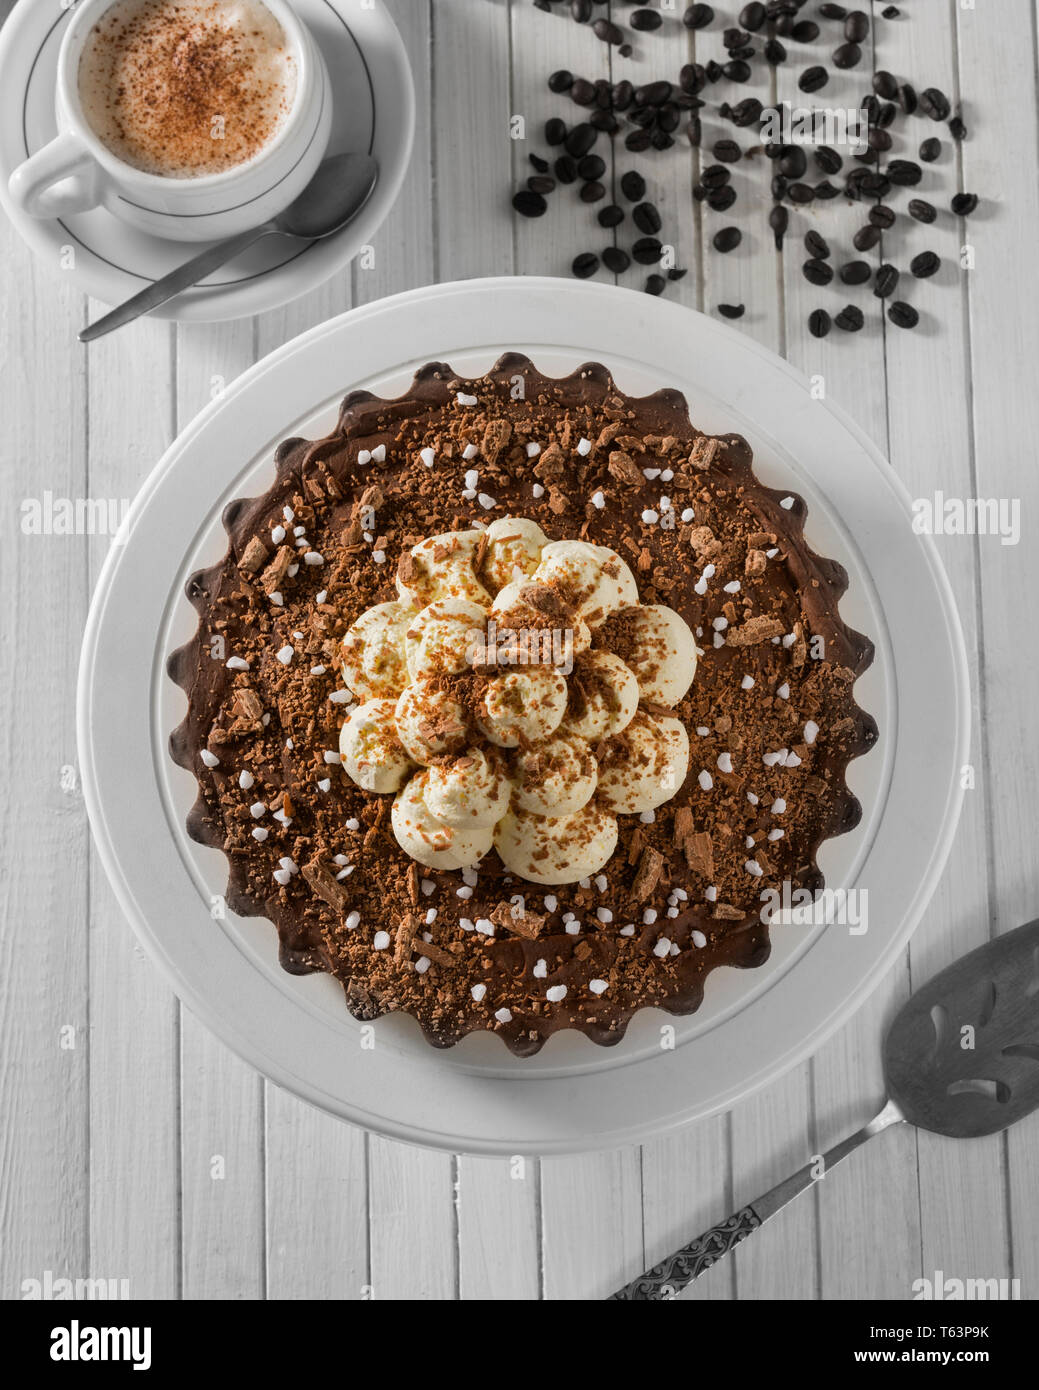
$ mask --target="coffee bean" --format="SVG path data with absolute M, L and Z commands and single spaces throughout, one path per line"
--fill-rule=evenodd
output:
M 548 175 L 537 175 L 530 177 L 527 181 L 527 188 L 532 192 L 544 195 L 548 194 L 554 191 L 556 187 L 556 180 Z
M 620 181 L 621 191 L 630 202 L 638 202 L 642 200 L 646 192 L 646 182 L 642 175 L 636 170 L 630 170 L 625 172 Z
M 734 320 L 741 318 L 745 312 L 745 307 L 742 303 L 738 305 L 720 304 L 717 306 L 719 314 L 727 319 Z
M 738 247 L 742 240 L 742 232 L 736 226 L 730 226 L 717 231 L 713 238 L 713 245 L 716 250 L 722 253 L 727 253 Z
M 804 44 L 812 43 L 819 37 L 820 31 L 819 26 L 813 21 L 808 20 L 795 23 L 791 31 L 791 36 L 796 42 Z
M 632 214 L 633 220 L 640 231 L 649 236 L 654 235 L 660 231 L 662 223 L 660 215 L 657 209 L 653 204 L 647 202 L 639 204 L 635 207 Z
M 549 89 L 555 93 L 563 93 L 571 89 L 574 84 L 574 74 L 568 70 L 562 69 L 551 74 L 548 80 Z
M 896 288 L 900 277 L 899 269 L 888 263 L 879 266 L 876 276 L 873 292 L 876 298 L 884 299 L 889 298 Z
M 662 130 L 657 130 L 652 133 L 650 143 L 654 149 L 661 151 L 669 149 L 673 146 L 675 142 L 673 136 Z
M 775 33 L 782 37 L 787 37 L 791 35 L 795 24 L 793 13 L 788 12 L 786 13 L 779 13 L 773 21 Z
M 866 283 L 871 278 L 872 272 L 870 265 L 863 261 L 851 261 L 841 266 L 838 273 L 841 281 L 848 285 L 857 285 Z
M 750 65 L 743 59 L 735 59 L 724 64 L 723 73 L 729 80 L 738 83 L 743 83 L 749 80 L 751 75 Z
M 825 67 L 819 65 L 815 65 L 806 69 L 800 76 L 798 84 L 800 90 L 806 93 L 814 93 L 825 87 L 829 80 L 829 75 Z
M 835 317 L 834 321 L 843 331 L 854 332 L 860 331 L 864 324 L 864 315 L 858 307 L 853 305 L 848 305 Z
M 592 5 L 591 0 L 571 0 L 570 7 L 572 16 L 575 21 L 579 23 L 587 23 L 591 17 L 592 11 Z
M 651 133 L 647 130 L 637 129 L 628 132 L 625 138 L 625 148 L 634 153 L 640 153 L 648 149 L 651 143 Z
M 810 314 L 808 322 L 809 330 L 813 337 L 820 339 L 828 335 L 832 326 L 832 321 L 828 312 L 823 309 L 816 309 Z
M 750 36 L 748 32 L 736 27 L 728 27 L 723 32 L 723 43 L 728 51 L 741 48 L 748 44 Z
M 690 6 L 683 15 L 683 23 L 686 28 L 694 30 L 701 29 L 709 25 L 714 20 L 714 12 L 711 6 L 705 3 L 698 3 Z
M 687 128 L 687 137 L 690 144 L 693 148 L 700 148 L 702 137 L 702 125 L 700 117 L 692 117 Z
M 933 224 L 937 217 L 937 210 L 932 204 L 922 199 L 911 199 L 908 205 L 908 211 L 914 219 L 924 224 Z
M 672 281 L 678 281 L 684 278 L 688 272 L 686 268 L 672 268 L 667 273 L 668 279 Z
M 602 262 L 610 272 L 616 274 L 622 274 L 630 267 L 631 258 L 621 247 L 609 246 L 602 253 Z
M 601 109 L 608 110 L 612 103 L 612 84 L 606 79 L 597 79 L 594 85 L 597 105 Z
M 663 17 L 658 11 L 649 9 L 638 9 L 631 13 L 629 21 L 634 30 L 649 32 L 659 29 L 663 21 Z
M 651 295 L 658 296 L 664 292 L 667 282 L 664 276 L 657 273 L 649 276 L 646 281 L 645 286 L 645 292 Z
M 571 267 L 573 275 L 578 278 L 588 278 L 595 274 L 599 268 L 599 257 L 593 253 L 587 252 L 578 255 L 574 260 Z
M 577 162 L 569 154 L 558 157 L 553 167 L 555 175 L 559 183 L 568 185 L 574 183 L 577 179 Z
M 941 259 L 936 253 L 929 251 L 920 253 L 909 263 L 911 272 L 915 278 L 930 278 L 940 269 Z
M 815 160 L 820 169 L 827 175 L 833 175 L 839 172 L 843 165 L 843 160 L 840 154 L 830 146 L 820 146 L 813 151 Z
M 571 83 L 570 92 L 571 99 L 575 104 L 586 107 L 595 104 L 596 96 L 594 84 L 583 78 L 577 78 Z
M 635 95 L 636 105 L 661 106 L 670 100 L 673 91 L 672 84 L 665 80 L 658 80 L 636 88 Z
M 730 185 L 713 190 L 709 190 L 706 200 L 707 204 L 715 211 L 721 212 L 726 211 L 737 201 L 737 191 Z
M 858 44 L 848 42 L 835 49 L 832 55 L 832 60 L 837 68 L 843 70 L 851 69 L 857 66 L 862 57 L 862 51 Z
M 544 131 L 546 142 L 552 147 L 560 145 L 565 141 L 567 133 L 566 123 L 556 116 L 546 121 Z
M 593 31 L 602 42 L 616 46 L 624 43 L 624 33 L 617 25 L 606 19 L 600 18 L 593 23 Z
M 771 180 L 771 193 L 774 200 L 781 201 L 785 198 L 788 190 L 789 182 L 783 174 L 775 174 Z
M 879 70 L 873 74 L 872 85 L 875 93 L 886 100 L 893 100 L 897 97 L 899 85 L 896 78 L 888 70 Z
M 622 112 L 627 110 L 631 105 L 634 94 L 634 85 L 627 79 L 623 79 L 614 85 L 612 93 L 612 104 L 615 111 Z
M 769 224 L 774 233 L 776 249 L 781 249 L 783 238 L 789 226 L 789 213 L 786 207 L 777 204 L 771 211 L 769 217 Z
M 701 91 L 706 81 L 706 74 L 703 65 L 693 63 L 682 66 L 679 79 L 681 90 L 686 93 L 694 95 Z
M 888 308 L 888 317 L 892 323 L 901 328 L 910 329 L 916 327 L 919 322 L 919 314 L 915 308 L 905 302 L 897 301 Z
M 599 224 L 605 228 L 611 228 L 621 224 L 624 220 L 626 215 L 623 209 L 615 204 L 609 204 L 598 212 L 597 219 Z
M 813 257 L 803 263 L 802 270 L 805 277 L 812 285 L 823 286 L 829 284 L 833 279 L 834 274 L 833 269 L 827 262 Z
M 880 128 L 885 130 L 893 124 L 897 115 L 897 109 L 893 102 L 885 102 L 881 107 L 877 119 L 877 124 Z
M 852 238 L 855 249 L 861 252 L 865 252 L 873 248 L 879 243 L 882 234 L 880 228 L 870 224 L 859 229 Z
M 893 226 L 896 219 L 896 215 L 893 209 L 884 204 L 877 204 L 869 211 L 869 220 L 872 225 L 882 230 L 888 230 Z
M 681 118 L 678 108 L 671 103 L 667 103 L 659 109 L 657 121 L 658 129 L 662 131 L 672 132 L 678 128 Z
M 918 106 L 918 98 L 915 90 L 910 83 L 905 83 L 900 86 L 898 99 L 905 114 L 910 115 L 914 114 Z
M 890 193 L 892 186 L 892 180 L 884 173 L 865 171 L 865 176 L 861 182 L 862 191 L 869 196 L 879 199 L 883 199 Z
M 807 157 L 802 146 L 785 146 L 779 161 L 779 167 L 781 171 L 788 179 L 795 180 L 802 178 L 806 171 L 807 165 Z
M 598 131 L 613 135 L 620 129 L 620 123 L 611 111 L 597 110 L 589 118 L 590 122 Z
M 776 37 L 769 37 L 764 46 L 763 52 L 767 63 L 772 66 L 779 66 L 787 60 L 787 51 L 783 44 Z
M 743 127 L 758 124 L 764 109 L 759 99 L 751 97 L 743 99 L 732 108 L 730 112 L 731 119 L 739 127 Z
M 955 141 L 960 142 L 966 139 L 967 133 L 966 127 L 961 115 L 957 114 L 950 119 L 948 126 L 950 133 Z
M 933 163 L 939 158 L 942 147 L 940 139 L 936 137 L 930 137 L 922 142 L 919 149 L 919 156 L 920 160 L 926 163 Z
M 740 147 L 734 140 L 720 140 L 715 143 L 712 152 L 715 159 L 725 163 L 734 163 L 739 161 L 742 153 Z
M 830 200 L 840 196 L 840 190 L 829 181 L 825 180 L 816 184 L 814 188 L 814 195 L 817 200 Z
M 869 131 L 868 141 L 869 147 L 872 151 L 885 153 L 892 148 L 892 138 L 887 130 L 880 127 L 875 127 Z
M 538 155 L 534 153 L 529 153 L 528 158 L 533 168 L 540 174 L 548 174 L 550 167 L 549 162 Z
M 966 192 L 956 193 L 951 202 L 951 209 L 956 216 L 969 216 L 978 208 L 979 199 L 977 194 Z
M 589 153 L 598 138 L 598 132 L 588 123 L 580 123 L 571 129 L 565 141 L 565 147 L 568 153 L 578 159 Z
M 790 200 L 796 204 L 805 205 L 812 202 L 815 196 L 814 189 L 809 185 L 803 182 L 794 182 L 789 186 L 788 195 Z
M 605 162 L 599 155 L 586 155 L 578 164 L 578 174 L 580 178 L 586 181 L 599 180 L 604 173 L 606 168 Z
M 805 247 L 811 257 L 820 260 L 828 260 L 831 255 L 831 250 L 828 244 L 819 232 L 811 228 L 805 235 L 804 240 Z
M 926 89 L 920 94 L 919 101 L 920 109 L 934 121 L 946 121 L 951 113 L 951 104 L 947 96 L 938 88 L 932 87 Z
M 893 4 L 885 7 L 882 12 L 882 16 L 887 19 L 892 20 L 900 17 L 901 11 Z
M 887 168 L 887 175 L 893 184 L 900 186 L 914 186 L 919 183 L 922 177 L 922 171 L 919 165 L 909 160 L 896 159 L 890 162 Z
M 846 39 L 851 43 L 860 44 L 868 37 L 870 26 L 869 16 L 863 11 L 856 10 L 849 13 L 844 22 L 844 31 Z
M 731 171 L 721 164 L 707 166 L 701 173 L 701 181 L 707 189 L 718 189 L 731 181 Z
M 632 254 L 635 261 L 641 264 L 654 264 L 659 262 L 662 252 L 662 245 L 658 239 L 651 237 L 644 237 L 636 241 L 632 249 Z
M 606 195 L 606 191 L 604 185 L 597 181 L 589 181 L 584 183 L 580 191 L 579 196 L 582 202 L 590 204 L 602 200 Z
M 836 20 L 844 20 L 847 15 L 847 10 L 842 5 L 835 3 L 825 3 L 819 6 L 819 13 L 826 18 Z
M 752 32 L 758 32 L 766 21 L 766 5 L 758 0 L 753 0 L 753 3 L 745 4 L 739 15 L 739 22 L 743 29 Z
M 532 218 L 542 216 L 547 210 L 547 204 L 543 195 L 536 191 L 528 189 L 517 191 L 512 200 L 512 205 L 515 211 L 526 217 Z

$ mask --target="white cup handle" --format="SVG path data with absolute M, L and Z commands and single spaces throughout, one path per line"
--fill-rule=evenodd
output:
M 89 209 L 100 203 L 103 174 L 100 166 L 75 133 L 65 131 L 19 166 L 10 177 L 9 192 L 16 205 L 30 216 L 41 218 L 52 218 Z

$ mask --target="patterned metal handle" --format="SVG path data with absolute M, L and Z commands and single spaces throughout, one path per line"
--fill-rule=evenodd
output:
M 735 1214 L 698 1237 L 609 1297 L 613 1300 L 642 1301 L 665 1301 L 675 1297 L 688 1285 L 802 1192 L 811 1187 L 852 1152 L 877 1134 L 906 1119 L 897 1104 L 890 1099 L 870 1123 L 806 1165 Z
M 611 1300 L 664 1301 L 672 1298 L 761 1225 L 762 1221 L 751 1205 L 746 1207 L 710 1229 L 610 1296 Z

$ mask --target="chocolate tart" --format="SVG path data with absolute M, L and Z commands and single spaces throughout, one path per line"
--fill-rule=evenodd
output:
M 572 1027 L 602 1046 L 618 1043 L 635 1011 L 650 1006 L 681 1016 L 699 1008 L 707 975 L 720 964 L 753 969 L 769 956 L 768 894 L 823 887 L 815 856 L 822 842 L 855 826 L 862 811 L 844 782 L 847 764 L 876 743 L 877 725 L 854 701 L 853 684 L 873 659 L 873 643 L 842 623 L 837 607 L 849 581 L 840 564 L 814 554 L 804 538 L 804 500 L 763 486 L 752 471 L 752 451 L 740 435 L 705 436 L 691 424 L 684 397 L 672 389 L 635 399 L 620 393 L 606 367 L 591 362 L 563 379 L 546 378 L 525 357 L 510 352 L 479 379 L 460 379 L 447 364 L 429 363 L 400 398 L 386 401 L 360 390 L 345 397 L 334 433 L 317 441 L 289 438 L 275 451 L 276 481 L 262 497 L 234 501 L 223 513 L 230 548 L 220 564 L 191 576 L 186 593 L 200 616 L 196 637 L 169 659 L 169 675 L 188 695 L 187 715 L 171 737 L 172 757 L 196 776 L 199 794 L 186 825 L 194 840 L 225 852 L 229 873 L 226 902 L 237 914 L 270 918 L 279 932 L 281 964 L 291 973 L 328 972 L 342 983 L 350 1012 L 364 1021 L 398 1010 L 414 1017 L 431 1045 L 449 1047 L 474 1030 L 492 1030 L 517 1055 L 535 1054 L 553 1033 Z M 688 777 L 655 813 L 621 817 L 618 847 L 597 880 L 547 889 L 508 875 L 493 849 L 473 874 L 424 869 L 400 849 L 390 827 L 391 796 L 366 793 L 343 776 L 337 752 L 347 693 L 339 667 L 342 636 L 365 608 L 393 598 L 396 566 L 422 538 L 507 516 L 530 518 L 552 539 L 576 538 L 614 549 L 632 568 L 642 602 L 670 605 L 696 633 L 703 652 L 690 690 L 675 710 L 692 742 Z M 519 895 L 526 909 L 519 927 L 510 906 Z M 476 498 L 465 481 L 472 468 L 480 473 Z

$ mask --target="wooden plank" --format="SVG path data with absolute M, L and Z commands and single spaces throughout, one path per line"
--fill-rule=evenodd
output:
M 45 1270 L 72 1277 L 88 1275 L 89 1034 L 87 913 L 88 851 L 86 820 L 76 767 L 75 707 L 72 700 L 87 596 L 86 539 L 76 536 L 25 533 L 31 517 L 22 507 L 49 490 L 57 497 L 82 498 L 87 493 L 86 372 L 71 331 L 83 315 L 83 298 L 50 267 L 38 264 L 5 218 L 0 229 L 0 288 L 6 308 L 0 328 L 0 361 L 3 365 L 5 425 L 0 454 L 7 492 L 0 576 L 6 598 L 8 659 L 0 676 L 2 706 L 16 716 L 7 720 L 0 808 L 2 934 L 0 940 L 0 1139 L 0 1289 L 7 1298 L 21 1296 L 21 1280 L 42 1277 Z
M 633 1147 L 607 1152 L 542 1160 L 542 1218 L 543 1298 L 558 1300 L 602 1299 L 646 1267 L 646 1254 L 641 1207 L 642 1176 L 640 1151 Z
M 782 256 L 786 356 L 816 381 L 825 396 L 847 409 L 884 450 L 888 446 L 884 352 L 884 323 L 879 303 L 867 287 L 854 289 L 839 282 L 819 289 L 806 281 L 801 268 L 808 256 L 802 237 L 813 227 L 830 243 L 834 266 L 854 258 L 879 263 L 879 252 L 861 254 L 852 247 L 852 234 L 866 222 L 867 204 L 850 204 L 841 198 L 790 209 L 790 225 Z M 816 1297 L 904 1297 L 917 1262 L 919 1217 L 915 1210 L 915 1148 L 895 1142 L 878 1141 L 852 1172 L 843 1166 L 815 1190 L 819 1220 Z M 891 974 L 850 1023 L 817 1055 L 812 1064 L 813 1147 L 817 1153 L 865 1122 L 883 1089 L 880 1067 L 880 1042 L 885 1018 L 907 992 L 908 975 L 905 966 Z M 822 20 L 825 38 L 808 47 L 786 40 L 790 61 L 776 69 L 777 98 L 795 108 L 810 106 L 858 108 L 870 88 L 871 58 L 868 48 L 859 68 L 841 73 L 828 59 L 840 26 Z M 824 307 L 834 316 L 848 302 L 859 305 L 867 319 L 862 331 L 853 335 L 834 328 L 829 337 L 817 341 L 808 333 L 807 320 L 813 308 Z M 797 76 L 809 62 L 824 62 L 831 74 L 829 84 L 815 101 L 798 90 Z M 832 181 L 840 187 L 854 163 L 848 147 L 839 149 L 846 166 Z M 774 1288 L 779 1286 L 782 1251 L 777 1242 L 770 1272 Z M 809 152 L 808 183 L 824 178 Z M 913 1198 L 913 1210 L 904 1210 L 907 1194 Z M 740 1252 L 744 1264 L 751 1253 Z
M 885 337 L 891 461 L 914 497 L 932 497 L 936 490 L 962 498 L 974 494 L 970 431 L 970 346 L 965 330 L 966 274 L 958 269 L 959 235 L 947 206 L 956 186 L 957 149 L 944 128 L 919 115 L 896 125 L 892 156 L 917 160 L 920 140 L 938 133 L 944 150 L 937 164 L 925 164 L 922 184 L 892 201 L 900 216 L 893 233 L 885 239 L 885 256 L 903 272 L 896 297 L 913 303 L 922 316 L 921 327 L 909 333 L 888 324 Z M 1002 1142 L 997 1138 L 973 1144 L 954 1144 L 923 1133 L 918 1136 L 922 1276 L 932 1277 L 935 1270 L 1002 1273 L 1006 1268 L 1009 1249 L 999 1182 Z M 954 852 L 911 948 L 911 982 L 914 987 L 989 937 L 986 837 L 987 806 L 984 779 L 967 796 Z M 947 7 L 920 7 L 903 23 L 876 23 L 877 66 L 953 94 L 956 89 L 955 32 Z M 979 572 L 1000 559 L 998 539 L 977 543 L 972 537 L 937 537 L 965 630 L 976 716 L 981 712 L 977 607 Z M 915 280 L 908 271 L 911 259 L 924 250 L 937 250 L 945 266 L 933 279 Z M 924 226 L 904 213 L 909 195 L 927 199 L 944 211 L 934 226 Z M 972 760 L 980 757 L 982 729 L 976 717 L 972 738 Z
M 92 846 L 90 919 L 91 1063 L 91 1259 L 96 1273 L 129 1278 L 134 1297 L 170 1298 L 179 1292 L 178 1007 L 171 990 L 142 952 L 111 891 L 98 856 Z M 93 496 L 128 502 L 168 446 L 172 436 L 171 381 L 173 329 L 158 322 L 138 322 L 86 348 L 72 342 L 72 324 L 65 322 L 71 346 L 85 361 L 89 378 L 90 491 Z M 109 547 L 105 537 L 90 541 L 91 585 Z M 128 401 L 127 382 L 152 382 L 139 409 Z M 89 318 L 102 314 L 107 306 L 91 301 Z
M 983 695 L 985 703 L 985 739 L 979 751 L 989 805 L 989 856 L 992 876 L 991 923 L 997 933 L 1036 918 L 1034 816 L 1031 811 L 1039 765 L 1029 680 L 1034 664 L 1034 616 L 1028 608 L 1039 588 L 1039 556 L 1035 542 L 1035 518 L 1039 512 L 1039 484 L 1028 444 L 1039 427 L 1039 399 L 1036 394 L 1034 306 L 1039 300 L 1039 272 L 1033 252 L 1038 213 L 1034 9 L 1026 0 L 1008 0 L 995 22 L 991 14 L 963 9 L 957 12 L 959 72 L 970 136 L 962 150 L 962 186 L 983 198 L 979 212 L 956 229 L 963 243 L 974 247 L 975 268 L 966 276 L 972 353 L 971 395 L 976 496 L 1020 499 L 1022 542 L 1002 547 L 989 538 L 982 542 L 981 624 L 984 635 Z M 1009 1219 L 1012 1236 L 1011 1275 L 1020 1279 L 1024 1297 L 1039 1285 L 1039 1250 L 1034 1239 L 1039 1175 L 1036 1141 L 1039 1123 L 1035 1115 L 1012 1130 L 1004 1142 L 1009 1174 Z M 1017 94 L 1011 103 L 984 99 L 996 83 Z M 1010 150 L 1015 168 L 1028 173 L 1015 179 L 1006 168 Z M 997 1202 L 993 1191 L 985 1207 L 990 1212 Z M 972 1274 L 1003 1273 L 976 1267 Z
M 537 1158 L 517 1155 L 506 1158 L 459 1157 L 458 1205 L 459 1298 L 475 1300 L 530 1300 L 539 1298 L 539 1260 L 540 1226 L 538 1215 L 541 1166 Z
M 253 1298 L 262 1296 L 264 1285 L 264 1167 L 261 1083 L 255 1072 L 218 1041 L 186 1010 L 181 1011 L 180 1097 L 182 1268 L 184 1298 Z M 250 365 L 254 356 L 254 328 L 249 319 L 218 325 L 180 325 L 176 330 L 176 419 L 180 431 Z

